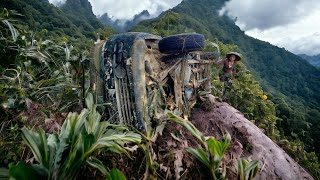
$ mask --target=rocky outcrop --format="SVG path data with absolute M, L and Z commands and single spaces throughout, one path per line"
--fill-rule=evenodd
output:
M 313 179 L 309 174 L 282 149 L 262 132 L 260 129 L 247 119 L 237 110 L 228 104 L 223 102 L 215 102 L 214 107 L 211 111 L 207 112 L 198 109 L 194 110 L 190 120 L 194 123 L 196 127 L 206 135 L 214 136 L 218 138 L 227 132 L 232 136 L 232 144 L 229 149 L 225 161 L 229 167 L 235 168 L 237 163 L 237 158 L 244 158 L 250 160 L 259 160 L 260 173 L 254 179 L 279 179 L 290 180 Z M 232 170 L 236 173 L 236 168 Z

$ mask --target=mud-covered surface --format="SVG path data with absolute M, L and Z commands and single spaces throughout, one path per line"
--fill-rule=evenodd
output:
M 288 180 L 299 179 L 313 179 L 307 172 L 290 157 L 286 154 L 284 150 L 282 149 L 270 139 L 256 126 L 244 117 L 240 112 L 226 103 L 216 102 L 215 103 L 213 110 L 205 112 L 204 110 L 195 109 L 191 117 L 191 120 L 199 130 L 203 132 L 206 136 L 212 135 L 219 139 L 220 139 L 223 134 L 229 132 L 232 138 L 232 142 L 224 162 L 235 172 L 237 171 L 231 167 L 236 167 L 238 157 L 239 158 L 244 158 L 248 160 L 259 160 L 259 165 L 260 171 L 255 179 L 283 179 Z

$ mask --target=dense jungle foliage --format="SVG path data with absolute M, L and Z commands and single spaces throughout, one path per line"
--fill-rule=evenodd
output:
M 59 135 L 46 136 L 43 132 L 52 133 L 57 132 L 64 122 L 72 122 L 73 118 L 82 118 L 75 115 L 68 117 L 67 113 L 73 111 L 81 112 L 82 106 L 81 76 L 83 72 L 81 66 L 85 59 L 89 59 L 88 52 L 90 47 L 94 42 L 88 38 L 94 38 L 99 31 L 101 36 L 105 37 L 115 33 L 111 28 L 101 26 L 96 23 L 91 10 L 79 8 L 91 15 L 83 16 L 72 10 L 67 4 L 60 9 L 55 7 L 44 0 L 34 0 L 27 2 L 19 0 L 5 0 L 0 3 L 1 8 L 13 9 L 18 13 L 1 9 L 0 69 L 1 75 L 0 95 L 1 99 L 0 145 L 6 148 L 1 148 L 0 167 L 8 167 L 9 163 L 30 159 L 33 155 L 29 152 L 25 154 L 26 147 L 21 142 L 23 137 L 39 138 L 51 140 Z M 239 76 L 235 82 L 227 101 L 238 109 L 284 149 L 316 178 L 320 178 L 318 158 L 315 153 L 320 153 L 320 115 L 319 110 L 320 96 L 317 92 L 320 86 L 320 72 L 296 56 L 284 50 L 247 36 L 226 16 L 219 17 L 216 10 L 223 6 L 224 1 L 194 0 L 188 0 L 182 2 L 179 6 L 162 14 L 156 19 L 144 21 L 132 30 L 148 32 L 165 36 L 172 34 L 188 32 L 196 32 L 204 34 L 209 41 L 219 44 L 222 56 L 231 50 L 240 51 L 244 56 L 244 61 L 238 65 Z M 89 154 L 80 163 L 91 165 L 107 177 L 118 170 L 106 170 L 101 164 L 99 160 Z M 213 66 L 213 85 L 217 88 L 213 89 L 214 95 L 221 96 L 223 85 L 218 79 L 219 68 Z M 50 171 L 54 170 L 50 165 L 55 159 L 43 159 L 32 150 L 37 162 Z M 23 126 L 40 128 L 39 132 L 34 134 L 26 129 L 22 131 L 24 136 L 21 136 L 20 130 Z M 90 133 L 88 128 L 78 130 L 83 133 L 83 143 Z M 122 147 L 116 146 L 114 153 L 123 153 L 129 155 Z M 11 168 L 31 168 L 22 162 Z M 43 145 L 26 143 L 29 147 L 48 148 Z M 92 107 L 88 112 L 82 112 L 87 116 L 91 114 L 98 116 Z M 139 144 L 139 139 L 135 138 L 131 140 Z M 73 138 L 62 134 L 58 137 Z M 268 101 L 262 98 L 267 93 Z M 213 51 L 212 47 L 207 47 L 207 51 Z M 82 7 L 89 7 L 85 0 L 81 0 L 87 5 Z M 75 2 L 68 0 L 69 5 Z M 45 154 L 46 158 L 53 154 Z M 90 149 L 89 145 L 82 148 Z M 149 149 L 147 144 L 144 149 Z M 47 174 L 47 178 L 53 175 Z M 121 127 L 122 133 L 125 128 Z M 58 154 L 63 152 L 54 152 Z
M 2 0 L 0 4 L 0 8 L 5 8 L 16 11 L 22 15 L 22 16 L 15 17 L 31 27 L 33 31 L 39 32 L 44 30 L 48 32 L 47 36 L 66 36 L 77 38 L 90 38 L 95 39 L 97 30 L 105 28 L 109 28 L 103 26 L 93 13 L 90 3 L 86 0 L 81 1 L 81 4 L 74 0 L 69 0 L 60 8 L 55 7 L 52 3 L 51 5 L 48 0 Z

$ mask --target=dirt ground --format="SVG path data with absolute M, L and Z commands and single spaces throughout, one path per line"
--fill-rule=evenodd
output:
M 215 102 L 213 110 L 206 112 L 197 108 L 192 112 L 191 120 L 199 130 L 208 136 L 213 136 L 219 139 L 227 132 L 232 136 L 232 143 L 224 160 L 226 164 L 230 167 L 232 171 L 237 172 L 233 167 L 237 167 L 237 158 L 244 158 L 248 160 L 259 160 L 259 164 L 260 170 L 255 179 L 278 179 L 291 180 L 314 179 L 282 149 L 270 139 L 255 125 L 244 117 L 240 112 L 224 102 Z

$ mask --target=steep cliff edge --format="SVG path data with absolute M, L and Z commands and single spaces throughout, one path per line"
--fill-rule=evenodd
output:
M 256 178 L 257 179 L 283 179 L 287 180 L 298 179 L 314 179 L 282 149 L 270 139 L 257 127 L 243 116 L 240 112 L 224 102 L 215 102 L 214 108 L 211 111 L 207 112 L 197 109 L 194 110 L 191 117 L 191 122 L 201 131 L 207 136 L 214 136 L 219 139 L 224 133 L 229 132 L 232 138 L 232 143 L 225 158 L 225 162 L 230 165 L 231 168 L 236 167 L 236 159 L 241 158 L 252 160 L 260 160 L 259 166 L 260 170 Z

